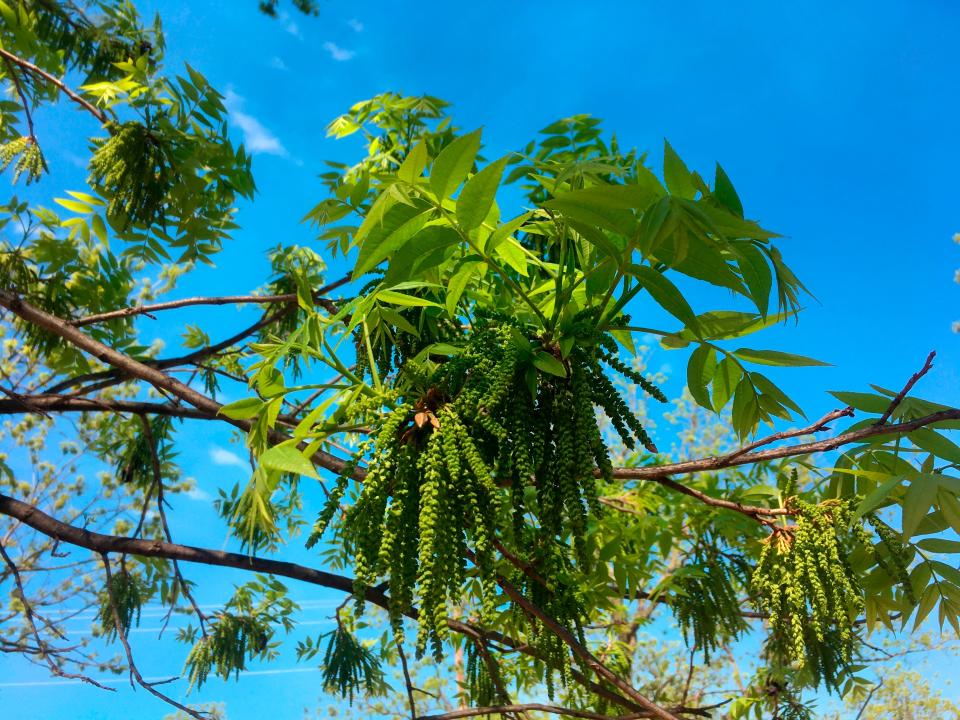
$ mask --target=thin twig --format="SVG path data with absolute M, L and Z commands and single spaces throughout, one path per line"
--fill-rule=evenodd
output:
M 894 398 L 884 413 L 876 424 L 879 425 L 884 425 L 889 418 L 915 384 L 932 368 L 932 362 L 936 355 L 936 351 L 930 351 L 922 368 L 913 375 L 911 377 L 903 388 Z
M 45 662 L 52 674 L 62 678 L 80 680 L 104 690 L 115 691 L 115 689 L 101 684 L 91 678 L 81 674 L 67 673 L 55 663 L 51 657 L 48 645 L 40 636 L 34 617 L 36 613 L 26 594 L 19 570 L 7 552 L 5 546 L 0 542 L 0 555 L 12 573 L 19 595 L 20 600 L 37 645 L 37 655 Z
M 112 574 L 109 559 L 106 554 L 100 554 L 106 574 L 106 589 L 117 635 L 123 646 L 127 658 L 131 684 L 133 686 L 134 681 L 153 695 L 170 705 L 177 708 L 196 720 L 206 720 L 206 713 L 202 713 L 184 705 L 156 689 L 155 685 L 170 681 L 164 681 L 149 683 L 144 680 L 134 661 L 131 649 L 121 620 L 112 588 Z
M 406 656 L 401 643 L 398 638 L 395 638 L 396 647 L 402 667 L 406 688 L 411 716 L 412 720 L 416 720 L 417 716 L 414 696 L 413 693 L 414 689 L 408 667 Z
M 157 506 L 164 534 L 168 542 L 173 542 L 164 507 L 164 491 L 158 444 L 160 438 L 155 438 L 147 416 L 140 415 L 145 437 L 151 452 L 151 467 L 153 475 L 153 482 L 157 489 Z M 198 619 L 202 636 L 206 639 L 207 635 L 205 624 L 206 617 L 195 600 L 182 574 L 177 559 L 171 559 L 175 577 L 181 590 L 193 609 Z M 174 602 L 164 621 L 161 634 L 166 627 L 175 604 Z
M 86 316 L 69 322 L 75 327 L 98 323 L 114 319 L 142 315 L 155 319 L 151 313 L 193 306 L 216 306 L 232 304 L 274 304 L 297 303 L 299 294 L 290 293 L 278 295 L 241 295 L 206 297 L 193 297 L 147 305 L 132 306 L 112 311 Z M 313 301 L 322 307 L 335 312 L 336 308 L 330 300 L 322 296 L 350 282 L 352 276 L 348 275 L 313 292 Z

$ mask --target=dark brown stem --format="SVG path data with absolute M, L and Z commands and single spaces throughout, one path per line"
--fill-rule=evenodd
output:
M 413 693 L 414 688 L 409 671 L 406 656 L 400 641 L 395 638 L 395 642 L 403 673 L 411 716 L 411 720 L 416 720 L 417 716 L 415 701 Z
M 936 351 L 930 351 L 922 368 L 911 376 L 903 388 L 895 397 L 877 423 L 877 425 L 884 425 L 915 384 L 932 368 L 932 362 L 936 355 Z
M 23 90 L 20 80 L 12 62 L 9 57 L 4 56 L 4 61 L 11 79 L 22 105 L 28 129 L 28 136 L 35 141 L 35 133 L 33 121 L 29 103 Z

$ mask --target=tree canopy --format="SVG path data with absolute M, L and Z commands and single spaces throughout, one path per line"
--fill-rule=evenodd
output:
M 298 656 L 320 665 L 325 691 L 354 703 L 388 692 L 388 667 L 399 665 L 411 717 L 772 717 L 811 718 L 816 694 L 826 689 L 856 703 L 872 691 L 862 672 L 874 631 L 960 630 L 960 448 L 949 435 L 960 426 L 960 410 L 915 395 L 935 355 L 904 372 L 904 385 L 836 391 L 837 409 L 814 421 L 776 383 L 786 368 L 822 365 L 819 360 L 766 346 L 763 330 L 797 319 L 809 291 L 788 266 L 791 248 L 751 216 L 724 169 L 693 171 L 667 142 L 658 168 L 585 114 L 557 120 L 516 152 L 488 158 L 483 131 L 460 128 L 442 99 L 387 93 L 358 103 L 327 126 L 331 137 L 361 136 L 365 150 L 354 164 L 331 163 L 322 177 L 324 197 L 303 218 L 317 229 L 312 246 L 280 245 L 270 251 L 273 275 L 231 296 L 176 297 L 178 279 L 223 251 L 235 229 L 236 203 L 256 197 L 250 155 L 231 139 L 223 97 L 196 68 L 166 69 L 162 27 L 120 0 L 0 0 L 0 72 L 10 93 L 0 104 L 0 166 L 29 192 L 3 206 L 0 263 L 3 353 L 0 359 L 4 453 L 0 458 L 0 579 L 7 599 L 0 645 L 65 677 L 96 683 L 94 670 L 124 667 L 138 684 L 193 718 L 205 715 L 141 676 L 128 635 L 148 602 L 193 616 L 179 635 L 189 684 L 202 698 L 204 682 L 276 658 L 298 615 L 287 585 L 305 582 L 343 593 L 333 631 L 299 642 Z M 179 544 L 170 530 L 171 499 L 192 489 L 177 453 L 183 437 L 212 423 L 232 425 L 253 459 L 249 482 L 219 489 L 216 508 L 233 544 L 231 551 Z M 654 445 L 647 420 L 667 398 L 644 364 L 644 337 L 686 358 L 683 457 Z M 690 676 L 653 692 L 639 681 L 637 627 L 656 613 L 673 618 L 687 646 Z M 44 173 L 61 158 L 43 151 L 54 115 L 76 109 L 90 120 L 86 188 L 47 188 Z M 226 338 L 213 326 L 185 325 L 182 349 L 160 348 L 144 319 L 206 305 L 262 307 L 258 320 Z M 746 636 L 756 638 L 759 669 L 734 692 L 713 702 L 689 693 L 693 671 Z M 445 663 L 457 657 L 461 709 L 430 716 L 430 696 L 416 686 L 424 663 Z M 69 602 L 96 608 L 95 634 L 122 654 L 113 660 L 67 638 L 53 609 Z M 212 613 L 195 601 L 197 565 L 233 567 L 243 583 Z M 289 549 L 306 544 L 316 562 L 293 562 Z M 53 429 L 68 431 L 70 442 L 53 445 Z M 328 276 L 331 263 L 350 268 L 344 276 Z M 67 568 L 51 561 L 74 547 Z

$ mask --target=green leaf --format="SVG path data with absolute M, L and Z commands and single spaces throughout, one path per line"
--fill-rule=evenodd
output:
M 232 419 L 249 419 L 257 415 L 265 404 L 260 398 L 253 397 L 239 400 L 222 406 L 218 411 L 219 414 Z
M 484 249 L 487 253 L 494 251 L 499 245 L 510 237 L 532 216 L 532 212 L 527 212 L 503 224 L 499 225 L 488 238 Z
M 938 495 L 938 499 L 941 513 L 950 526 L 955 532 L 960 533 L 960 500 L 952 493 L 944 488 L 940 488 Z
M 435 210 L 430 208 L 409 219 L 387 235 L 371 234 L 363 244 L 359 252 L 353 274 L 357 278 L 400 249 L 428 224 L 433 218 Z
M 319 479 L 318 475 L 314 466 L 297 448 L 291 445 L 277 445 L 269 449 L 260 456 L 259 460 L 261 465 L 269 469 L 284 472 L 297 474 Z
M 716 366 L 716 354 L 715 349 L 707 345 L 700 345 L 691 354 L 687 367 L 687 385 L 693 399 L 703 408 L 712 409 L 710 398 L 707 387 L 712 379 Z
M 914 623 L 913 628 L 915 631 L 935 606 L 940 596 L 936 585 L 929 585 L 923 593 L 917 607 L 917 612 Z
M 761 316 L 766 317 L 769 307 L 769 299 L 772 286 L 772 274 L 769 264 L 761 251 L 751 243 L 740 243 L 732 244 L 739 256 L 737 262 L 742 278 L 748 289 L 749 293 Z
M 445 303 L 448 314 L 452 317 L 457 317 L 457 306 L 462 295 L 467 285 L 477 271 L 485 263 L 477 261 L 465 263 L 454 275 L 448 282 Z
M 441 307 L 438 303 L 422 298 L 387 289 L 376 292 L 376 296 L 377 300 L 398 306 L 417 307 Z
M 938 485 L 925 479 L 919 479 L 910 483 L 903 500 L 902 529 L 904 539 L 908 539 L 916 533 L 918 527 L 936 498 L 938 490 Z
M 415 184 L 417 179 L 421 176 L 427 164 L 429 157 L 427 146 L 425 140 L 421 139 L 411 150 L 397 171 L 397 175 L 401 180 L 411 184 Z
M 85 203 L 74 200 L 71 200 L 63 198 L 55 198 L 56 203 L 74 212 L 81 214 L 88 214 L 93 212 L 92 207 Z
M 480 129 L 456 139 L 441 151 L 434 161 L 429 178 L 431 188 L 441 200 L 450 196 L 467 176 L 479 151 L 482 131 Z
M 689 169 L 665 139 L 664 144 L 664 179 L 671 194 L 692 200 L 696 192 Z
M 857 519 L 869 513 L 884 503 L 890 494 L 904 479 L 900 477 L 893 477 L 888 479 L 879 486 L 858 504 L 854 514 Z
M 505 156 L 487 166 L 467 181 L 458 197 L 456 207 L 456 214 L 458 222 L 465 230 L 469 231 L 481 225 L 492 207 L 508 156 Z
M 863 412 L 880 414 L 884 413 L 890 404 L 890 399 L 882 396 L 867 393 L 853 392 L 830 391 L 828 392 L 843 403 Z
M 732 183 L 723 169 L 718 162 L 716 166 L 713 195 L 720 203 L 740 217 L 743 217 L 743 207 L 740 199 Z
M 960 541 L 936 538 L 929 538 L 918 541 L 916 545 L 922 549 L 932 552 L 941 553 L 960 553 Z
M 514 239 L 511 238 L 506 241 L 499 244 L 494 252 L 496 256 L 504 261 L 513 269 L 525 278 L 528 274 L 526 255 L 521 245 Z
M 91 219 L 91 227 L 97 237 L 103 244 L 109 248 L 109 242 L 105 224 L 101 216 L 94 214 Z
M 712 385 L 713 389 L 712 408 L 718 413 L 727 403 L 733 394 L 742 376 L 742 370 L 733 359 L 726 357 L 718 363 L 714 376 Z
M 829 366 L 829 364 L 818 360 L 795 354 L 771 350 L 756 350 L 741 348 L 732 353 L 743 360 L 757 364 L 776 366 Z
M 565 367 L 562 362 L 549 353 L 541 350 L 536 353 L 533 358 L 533 364 L 540 370 L 559 377 L 567 377 L 567 372 Z
M 927 428 L 919 428 L 909 434 L 909 438 L 920 448 L 929 452 L 940 458 L 948 461 L 952 463 L 960 463 L 960 447 L 947 438 L 931 429 Z
M 684 297 L 672 282 L 661 273 L 646 265 L 630 265 L 629 269 L 631 273 L 650 294 L 657 303 L 694 332 L 699 332 L 699 325 L 696 315 Z

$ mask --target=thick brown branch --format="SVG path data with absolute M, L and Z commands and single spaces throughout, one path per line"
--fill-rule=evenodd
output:
M 0 400 L 0 415 L 19 414 L 29 412 L 45 415 L 49 412 L 110 412 L 126 414 L 150 414 L 191 419 L 220 420 L 221 418 L 210 413 L 187 407 L 178 406 L 168 403 L 159 403 L 139 401 L 115 400 L 102 400 L 70 396 L 41 394 L 43 395 L 26 396 L 21 399 Z
M 104 112 L 86 100 L 71 89 L 61 80 L 32 63 L 0 47 L 0 55 L 9 61 L 34 74 L 41 77 L 54 85 L 73 101 L 89 112 L 102 124 L 107 122 L 108 118 Z
M 218 416 L 222 405 L 158 369 L 127 356 L 86 335 L 66 322 L 27 303 L 9 291 L 0 290 L 0 306 L 6 307 L 23 319 L 60 337 L 106 364 L 111 365 L 125 375 L 143 380 L 162 390 L 166 391 L 203 412 Z M 342 472 L 346 466 L 344 460 L 319 450 L 313 454 L 314 461 L 320 466 L 337 473 Z M 247 432 L 253 424 L 249 421 L 223 417 L 224 421 Z
M 89 530 L 62 523 L 33 506 L 0 493 L 0 514 L 9 516 L 58 541 L 85 548 L 101 554 L 121 553 L 233 568 L 285 577 L 349 593 L 354 592 L 354 579 L 292 563 L 247 555 L 158 541 L 100 534 Z M 499 633 L 486 631 L 464 622 L 448 618 L 447 625 L 452 631 L 477 639 L 489 639 L 533 657 L 539 657 L 536 650 Z M 642 710 L 638 704 L 596 683 L 573 668 L 570 673 L 574 679 L 592 692 L 629 709 Z M 379 587 L 365 589 L 364 597 L 367 601 L 385 609 L 389 609 L 389 598 Z M 414 607 L 404 613 L 416 621 L 420 615 Z

